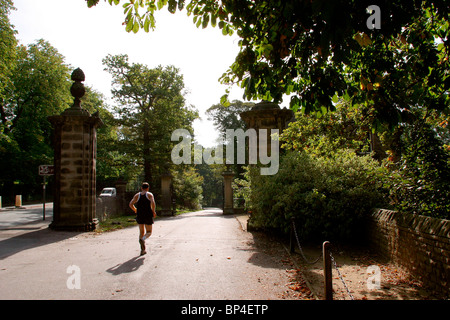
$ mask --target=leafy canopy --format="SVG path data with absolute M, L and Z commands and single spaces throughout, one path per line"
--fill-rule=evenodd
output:
M 151 183 L 158 174 L 165 173 L 171 165 L 170 152 L 173 144 L 170 139 L 172 131 L 179 128 L 186 128 L 192 132 L 192 122 L 198 117 L 198 113 L 194 107 L 185 104 L 183 78 L 178 69 L 173 66 L 151 68 L 143 64 L 130 62 L 128 56 L 122 55 L 108 55 L 103 61 L 105 68 L 112 76 L 112 95 L 118 105 L 115 109 L 117 125 L 120 129 L 120 137 L 118 143 L 119 150 L 129 161 L 139 167 L 143 166 L 145 180 Z
M 18 45 L 14 48 L 15 54 L 14 60 L 10 65 L 12 71 L 1 74 L 6 78 L 3 94 L 0 98 L 0 169 L 0 187 L 5 188 L 1 191 L 7 198 L 10 193 L 3 190 L 11 190 L 11 184 L 15 181 L 26 182 L 30 189 L 29 194 L 42 189 L 32 186 L 40 186 L 42 178 L 37 175 L 37 169 L 39 165 L 51 163 L 53 156 L 51 137 L 52 127 L 47 118 L 48 116 L 61 113 L 71 102 L 70 89 L 70 74 L 64 58 L 56 49 L 47 42 L 42 39 L 28 46 Z
M 220 0 L 130 0 L 122 1 L 125 15 L 124 25 L 127 31 L 138 32 L 139 28 L 148 31 L 156 26 L 155 12 L 165 7 L 172 13 L 185 10 L 197 26 L 204 28 L 210 24 L 221 29 L 224 36 L 236 32 L 240 39 L 240 51 L 235 61 L 221 79 L 223 83 L 232 84 L 237 83 L 244 89 L 247 100 L 262 99 L 280 102 L 284 95 L 290 95 L 290 108 L 307 112 L 323 112 L 334 109 L 333 97 L 351 98 L 354 103 L 362 103 L 374 106 L 376 110 L 376 120 L 395 124 L 406 117 L 412 107 L 426 107 L 436 110 L 448 112 L 450 79 L 449 68 L 449 7 L 445 0 L 405 1 L 401 0 L 379 1 L 370 0 L 310 1 L 286 0 Z M 380 29 L 369 29 L 367 25 L 373 18 L 366 8 L 376 4 L 380 9 Z M 96 5 L 100 0 L 87 0 L 89 8 Z M 109 4 L 119 5 L 121 0 L 108 0 Z
M 1 41 L 0 50 L 0 100 L 4 98 L 6 94 L 5 90 L 7 86 L 11 84 L 10 75 L 11 75 L 15 65 L 17 44 L 17 41 L 15 37 L 16 31 L 10 23 L 9 18 L 9 14 L 14 8 L 11 0 L 0 0 L 0 37 Z
M 239 114 L 243 112 L 248 111 L 253 107 L 253 103 L 238 101 L 240 100 L 233 100 L 228 107 L 221 104 L 216 104 L 211 106 L 206 112 L 208 120 L 212 121 L 216 129 L 224 136 L 226 135 L 226 129 L 244 129 L 245 125 L 244 120 L 240 119 Z

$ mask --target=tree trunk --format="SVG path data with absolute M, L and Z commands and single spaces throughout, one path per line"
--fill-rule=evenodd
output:
M 150 184 L 151 185 L 153 181 L 152 182 L 151 162 L 151 158 L 150 137 L 150 129 L 148 123 L 148 121 L 144 121 L 143 136 L 143 149 L 144 171 L 144 180 Z

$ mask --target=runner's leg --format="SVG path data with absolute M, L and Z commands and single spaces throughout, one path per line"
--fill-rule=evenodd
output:
M 150 237 L 152 233 L 152 225 L 150 224 L 151 225 L 146 224 L 145 227 L 146 232 L 144 236 L 143 235 L 143 240 L 144 240 Z
M 145 225 L 143 224 L 138 224 L 139 228 L 139 240 L 140 238 L 141 240 L 144 235 L 145 229 Z
M 145 242 L 143 238 L 144 234 L 144 230 L 145 226 L 144 224 L 139 224 L 139 242 L 141 250 L 141 255 L 142 255 L 146 253 L 145 248 Z

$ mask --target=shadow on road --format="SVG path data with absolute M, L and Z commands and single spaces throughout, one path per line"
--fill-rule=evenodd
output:
M 119 275 L 125 273 L 129 273 L 133 272 L 137 270 L 142 266 L 144 261 L 144 257 L 140 256 L 137 256 L 121 264 L 118 264 L 106 270 L 107 272 L 112 274 L 115 275 Z
M 75 236 L 79 234 L 79 232 L 54 231 L 48 228 L 37 227 L 33 227 L 31 223 L 26 225 L 20 226 L 0 230 L 0 237 L 5 239 L 0 241 L 0 259 L 4 259 L 21 251 L 38 247 L 61 241 Z M 18 230 L 24 230 L 20 234 L 6 238 L 5 234 L 9 231 L 15 231 Z M 30 230 L 31 232 L 25 232 Z
M 250 263 L 265 268 L 269 268 L 286 269 L 286 263 L 288 256 L 285 250 L 279 240 L 272 236 L 263 233 L 258 231 L 253 231 L 249 232 L 252 236 L 252 249 L 239 249 L 242 250 L 247 250 L 254 251 L 248 261 Z

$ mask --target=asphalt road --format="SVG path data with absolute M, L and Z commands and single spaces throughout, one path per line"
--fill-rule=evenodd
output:
M 11 207 L 7 207 L 0 209 L 0 230 L 15 228 L 19 228 L 24 225 L 29 224 L 38 223 L 44 220 L 44 215 L 43 204 L 35 204 L 23 206 L 19 208 Z M 48 224 L 52 221 L 53 211 L 53 205 L 52 201 L 45 204 L 45 220 Z
M 42 216 L 37 220 L 21 224 L 2 221 L 8 212 L 0 212 L 0 299 L 174 299 L 188 300 L 219 299 L 280 299 L 288 281 L 285 269 L 278 256 L 269 254 L 266 243 L 259 243 L 252 234 L 244 231 L 235 216 L 223 216 L 221 210 L 211 209 L 182 215 L 177 217 L 161 217 L 156 220 L 151 238 L 146 241 L 149 253 L 139 257 L 138 228 L 134 227 L 101 234 L 52 231 L 47 227 L 51 220 L 41 222 Z

